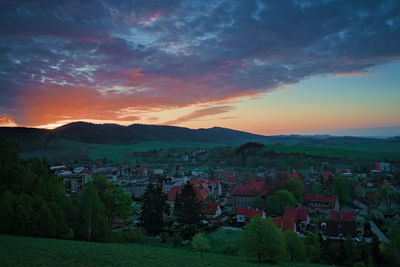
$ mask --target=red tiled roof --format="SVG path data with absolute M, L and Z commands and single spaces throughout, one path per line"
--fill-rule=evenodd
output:
M 377 170 L 381 170 L 381 166 L 380 162 L 376 162 L 376 168 Z
M 208 202 L 204 204 L 203 209 L 203 214 L 206 215 L 215 215 L 217 211 L 218 207 L 218 203 L 210 202 Z
M 175 201 L 176 195 L 177 193 L 180 194 L 182 193 L 183 186 L 173 186 L 168 193 L 168 200 L 171 201 Z M 197 186 L 193 186 L 197 199 L 198 199 L 202 201 L 206 198 L 209 193 L 206 191 L 201 187 Z
M 283 217 L 286 218 L 292 218 L 297 219 L 298 210 L 295 208 L 285 208 Z
M 298 207 L 296 208 L 285 208 L 283 217 L 286 218 L 294 218 L 295 220 L 302 221 L 307 221 L 307 216 L 308 216 L 307 212 L 307 208 L 303 207 Z
M 281 229 L 282 225 L 282 217 L 280 216 L 273 216 L 268 218 L 271 218 L 272 220 L 279 229 Z
M 193 179 L 189 180 L 189 183 L 192 185 L 200 185 L 206 182 L 205 178 L 200 178 L 196 179 Z
M 297 211 L 298 211 L 297 215 L 297 219 L 300 221 L 307 221 L 308 215 L 307 208 L 305 207 L 297 207 Z
M 194 188 L 196 195 L 197 199 L 203 201 L 204 201 L 207 196 L 210 193 L 206 191 L 205 192 L 204 188 L 197 186 L 192 187 Z
M 292 178 L 299 179 L 300 178 L 299 174 L 295 172 L 296 173 L 290 173 L 288 176 L 288 178 Z
M 331 210 L 330 216 L 330 220 L 341 221 L 355 221 L 356 217 L 356 212 L 354 211 L 345 211 Z
M 244 214 L 247 220 L 248 219 L 249 219 L 256 215 L 258 215 L 262 216 L 263 212 L 263 210 L 256 210 L 252 208 L 237 208 L 236 213 L 237 214 Z
M 336 197 L 335 195 L 331 196 L 319 194 L 305 194 L 304 197 L 304 203 L 306 204 L 310 202 L 316 201 L 328 203 L 330 206 L 334 206 L 334 204 L 336 201 Z
M 294 230 L 295 224 L 295 219 L 290 217 L 286 218 L 284 217 L 282 221 L 282 231 L 291 230 L 289 231 L 294 231 L 295 229 Z
M 180 194 L 182 193 L 183 186 L 175 186 L 173 187 L 172 187 L 168 193 L 168 200 L 171 201 L 175 201 L 176 195 L 177 193 Z
M 253 181 L 243 183 L 235 186 L 235 188 L 231 191 L 231 195 L 235 195 L 250 196 L 262 195 L 264 196 L 267 194 L 266 185 L 263 181 L 257 181 L 253 180 Z

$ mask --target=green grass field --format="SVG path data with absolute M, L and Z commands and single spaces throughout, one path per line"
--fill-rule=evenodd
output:
M 100 144 L 85 143 L 64 139 L 60 139 L 50 144 L 48 148 L 29 151 L 22 154 L 24 158 L 34 157 L 45 158 L 55 161 L 59 160 L 60 161 L 71 160 L 85 158 L 89 158 L 93 160 L 106 158 L 108 160 L 121 163 L 126 162 L 131 162 L 136 159 L 132 154 L 135 152 L 140 152 L 163 149 L 176 148 L 186 148 L 197 147 L 204 148 L 217 146 L 219 144 L 211 143 L 196 143 L 174 142 L 146 142 L 134 144 L 124 145 Z
M 0 265 L 3 266 L 189 266 L 193 267 L 198 266 L 261 266 L 261 265 L 249 262 L 242 258 L 233 256 L 228 256 L 220 254 L 206 253 L 202 262 L 198 252 L 192 252 L 182 249 L 165 248 L 134 244 L 118 244 L 96 243 L 50 239 L 23 237 L 6 236 L 2 235 L 0 238 Z M 325 265 L 314 265 L 306 263 L 283 263 L 278 266 L 288 266 L 301 267 L 312 266 L 316 267 Z
M 241 231 L 226 230 L 221 228 L 219 228 L 219 229 L 213 232 L 208 234 L 207 237 L 210 240 L 211 250 L 216 252 L 219 253 L 223 253 L 224 246 L 228 245 L 235 244 L 239 241 Z
M 346 157 L 350 159 L 380 160 L 400 160 L 400 143 L 385 143 L 362 143 L 348 144 L 326 145 L 267 145 L 268 148 L 277 152 L 291 153 L 296 152 L 305 153 L 311 155 L 331 157 Z
M 125 145 L 95 144 L 78 142 L 65 139 L 57 139 L 56 141 L 50 142 L 46 145 L 46 149 L 40 149 L 29 151 L 22 154 L 24 158 L 33 157 L 46 158 L 53 161 L 64 161 L 89 158 L 93 160 L 106 158 L 108 160 L 121 163 L 126 162 L 140 161 L 142 159 L 134 157 L 133 152 L 140 152 L 154 150 L 176 148 L 207 148 L 226 145 L 227 144 L 205 143 L 167 142 L 147 142 Z M 339 141 L 335 143 L 317 144 L 304 145 L 302 144 L 266 144 L 266 147 L 277 152 L 289 153 L 298 152 L 316 156 L 337 157 L 341 158 L 346 157 L 349 159 L 374 160 L 400 160 L 400 142 L 390 142 L 385 140 L 373 139 L 368 139 L 360 141 Z M 232 143 L 233 146 L 238 145 Z

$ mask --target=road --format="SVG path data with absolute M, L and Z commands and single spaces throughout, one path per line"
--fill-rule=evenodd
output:
M 378 238 L 380 242 L 387 243 L 391 242 L 390 241 L 382 232 L 376 225 L 373 221 L 370 221 L 371 229 L 372 232 L 377 235 Z

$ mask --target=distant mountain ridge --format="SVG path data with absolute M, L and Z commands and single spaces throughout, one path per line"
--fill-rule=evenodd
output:
M 96 124 L 85 122 L 74 122 L 52 130 L 20 127 L 0 127 L 0 136 L 19 142 L 25 147 L 34 147 L 47 142 L 61 138 L 87 143 L 104 144 L 129 144 L 153 141 L 170 142 L 186 142 L 199 143 L 203 142 L 227 144 L 232 143 L 242 143 L 252 141 L 273 144 L 279 143 L 284 144 L 306 144 L 310 145 L 329 144 L 352 142 L 359 140 L 367 141 L 371 138 L 355 137 L 338 137 L 326 135 L 287 135 L 265 136 L 226 128 L 216 127 L 205 129 L 193 129 L 182 127 L 162 125 L 155 125 L 135 124 L 128 126 L 123 126 L 115 124 Z M 398 140 L 397 138 L 392 141 Z
M 267 137 L 265 136 L 219 127 L 215 127 L 207 129 L 192 129 L 174 126 L 134 124 L 129 126 L 123 126 L 115 124 L 96 124 L 84 122 L 74 122 L 54 129 L 54 130 L 19 127 L 0 127 L 0 136 L 18 141 L 27 141 L 38 138 L 43 139 L 64 138 L 81 142 L 103 144 L 125 144 L 152 141 L 179 142 L 220 142 L 251 141 L 261 141 Z

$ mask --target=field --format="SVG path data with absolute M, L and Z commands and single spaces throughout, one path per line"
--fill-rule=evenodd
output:
M 29 151 L 23 153 L 23 157 L 27 158 L 32 157 L 46 158 L 55 161 L 62 161 L 74 159 L 81 159 L 88 158 L 92 160 L 105 158 L 111 161 L 120 163 L 127 162 L 131 162 L 137 159 L 131 154 L 136 151 L 142 152 L 146 151 L 163 149 L 197 147 L 203 148 L 217 146 L 217 144 L 211 143 L 196 143 L 174 142 L 145 142 L 134 144 L 124 145 L 102 144 L 85 143 L 64 139 L 59 139 L 52 143 L 49 143 L 47 148 Z
M 210 240 L 211 250 L 216 252 L 219 253 L 223 253 L 224 247 L 227 245 L 235 245 L 239 239 L 241 231 L 229 230 L 227 230 L 220 228 L 219 229 L 207 235 L 207 238 Z
M 191 252 L 181 249 L 164 248 L 134 244 L 117 244 L 95 243 L 50 239 L 45 239 L 25 237 L 4 236 L 0 236 L 0 253 L 1 261 L 0 265 L 5 266 L 189 266 L 193 267 L 198 266 L 260 266 L 260 265 L 249 262 L 242 258 L 211 253 L 206 253 L 202 262 L 198 252 Z M 313 265 L 306 263 L 299 263 L 291 264 L 287 263 L 279 266 L 296 266 L 300 267 L 313 266 L 317 267 L 322 265 Z
M 390 143 L 388 142 L 372 142 L 368 143 L 339 144 L 331 145 L 267 145 L 270 149 L 278 152 L 291 153 L 296 152 L 305 153 L 311 155 L 323 156 L 330 157 L 346 157 L 350 159 L 379 160 L 400 160 L 400 142 L 394 142 Z
M 145 142 L 134 144 L 124 145 L 84 143 L 60 138 L 45 144 L 45 147 L 34 148 L 22 154 L 25 158 L 35 156 L 41 158 L 45 158 L 54 162 L 59 161 L 79 160 L 88 158 L 92 160 L 105 158 L 111 161 L 120 163 L 127 162 L 140 162 L 141 158 L 136 158 L 132 153 L 137 152 L 175 148 L 207 148 L 226 145 L 229 144 L 205 143 L 167 142 Z M 319 144 L 314 143 L 310 144 L 266 144 L 266 147 L 277 152 L 288 153 L 296 152 L 309 154 L 310 155 L 354 159 L 378 161 L 391 160 L 395 161 L 400 159 L 400 142 L 376 139 L 359 139 L 353 140 L 321 141 Z M 241 145 L 238 143 L 232 143 L 228 145 L 236 146 Z

